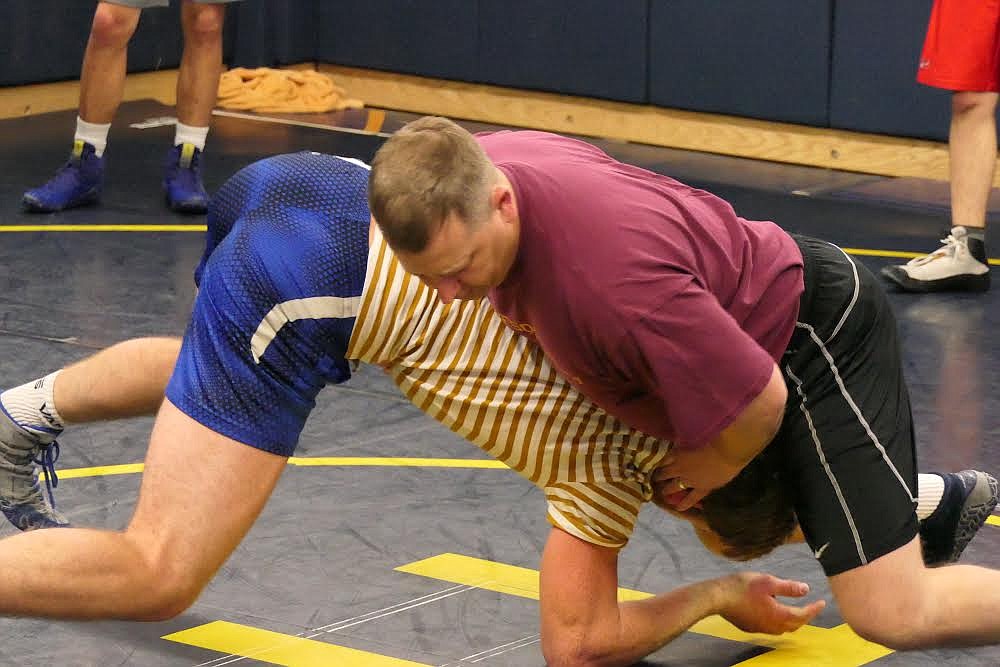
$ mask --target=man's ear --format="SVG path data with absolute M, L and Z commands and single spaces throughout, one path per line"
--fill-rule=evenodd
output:
M 495 185 L 491 192 L 491 209 L 499 211 L 506 222 L 513 217 L 514 213 L 513 202 L 514 204 L 513 194 L 510 188 L 503 185 Z

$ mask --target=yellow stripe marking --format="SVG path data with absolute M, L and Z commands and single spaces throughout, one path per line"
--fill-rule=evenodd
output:
M 300 467 L 374 466 L 397 467 L 423 467 L 477 469 L 510 469 L 500 461 L 492 459 L 403 458 L 399 457 L 290 457 L 287 464 Z M 59 480 L 143 473 L 144 467 L 142 463 L 57 470 Z M 1000 526 L 1000 516 L 992 515 L 987 518 L 986 523 L 995 526 Z
M 476 469 L 510 469 L 500 461 L 489 459 L 402 458 L 398 457 L 292 457 L 287 460 L 289 465 L 303 467 L 374 466 L 397 467 L 422 467 Z M 142 473 L 144 468 L 142 463 L 68 469 L 58 469 L 57 474 L 60 480 L 67 479 L 95 477 Z
M 128 474 L 142 473 L 144 466 L 140 463 L 134 464 L 127 464 L 107 466 L 70 469 L 57 469 L 57 475 L 60 480 L 66 479 L 95 477 Z
M 797 631 L 780 637 L 742 632 L 716 615 L 693 625 L 691 632 L 771 648 L 770 652 L 738 663 L 740 667 L 787 667 L 793 665 L 809 665 L 817 667 L 859 667 L 892 653 L 890 649 L 859 638 L 846 624 L 829 629 L 805 625 Z M 398 567 L 398 571 L 452 583 L 473 586 L 483 589 L 535 600 L 539 599 L 538 571 L 461 555 L 448 553 Z M 636 600 L 652 597 L 649 593 L 626 589 L 618 589 L 619 600 Z
M 509 469 L 506 465 L 499 461 L 490 459 L 448 459 L 426 458 L 401 458 L 387 457 L 381 458 L 359 457 L 321 457 L 299 458 L 293 457 L 288 460 L 289 465 L 302 466 L 372 466 L 425 467 L 480 469 Z
M 190 629 L 167 635 L 163 639 L 206 649 L 289 667 L 326 667 L 333 665 L 340 667 L 428 667 L 423 663 L 418 663 L 313 640 L 223 621 L 216 621 Z
M 80 225 L 66 224 L 56 224 L 52 225 L 0 225 L 0 233 L 5 232 L 204 232 L 208 229 L 206 225 L 186 224 L 147 224 L 123 224 L 119 225 L 111 224 Z
M 0 233 L 51 232 L 204 232 L 208 229 L 206 225 L 183 225 L 179 224 L 145 225 L 140 224 L 122 225 L 87 225 L 55 224 L 53 225 L 0 225 Z M 851 255 L 890 258 L 910 259 L 928 254 L 915 252 L 843 247 L 844 251 Z M 990 258 L 986 261 L 991 265 L 1000 265 L 1000 258 Z
M 927 255 L 928 251 L 923 253 L 873 249 L 853 248 L 841 248 L 850 255 L 867 256 L 887 258 L 894 258 L 911 259 Z M 1000 265 L 1000 259 L 996 258 L 988 258 L 988 263 L 992 265 Z

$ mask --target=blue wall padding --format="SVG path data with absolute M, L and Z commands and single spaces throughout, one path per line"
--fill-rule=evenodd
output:
M 224 35 L 227 39 L 227 61 L 231 66 L 252 67 L 265 67 L 314 61 L 316 57 L 316 50 L 318 31 L 318 10 L 316 2 L 299 0 L 280 1 L 272 0 L 244 0 L 229 7 Z
M 827 124 L 831 20 L 831 0 L 754 0 L 750 2 L 723 0 L 651 0 L 650 29 L 650 102 L 655 105 L 822 126 Z
M 646 102 L 648 0 L 619 0 L 611 4 L 606 0 L 479 0 L 480 69 L 478 78 L 485 83 L 632 102 Z
M 0 85 L 14 85 L 79 78 L 82 59 L 92 21 L 96 2 L 83 0 L 38 2 L 34 0 L 6 0 L 0 10 Z M 129 52 L 128 71 L 146 71 L 161 68 L 175 68 L 179 63 L 181 32 L 178 8 L 143 13 Z
M 950 116 L 950 93 L 917 84 L 914 76 L 933 0 L 544 0 L 245 0 L 228 6 L 224 37 L 224 59 L 231 66 L 259 67 L 314 61 L 465 81 L 873 133 L 946 140 Z M 8 0 L 0 4 L 0 86 L 78 78 L 96 1 L 92 0 Z M 178 67 L 182 46 L 178 0 L 169 9 L 146 10 L 129 50 L 129 72 Z
M 347 2 L 339 0 L 318 0 L 318 28 L 317 59 L 324 62 L 443 78 L 473 81 L 477 80 L 478 2 L 467 0 L 368 0 Z
M 915 77 L 933 0 L 912 0 L 906 3 L 883 0 L 868 0 L 864 2 L 837 2 L 836 9 L 832 70 L 831 125 L 838 128 L 868 132 L 943 140 L 947 138 L 950 113 L 950 93 L 916 83 Z

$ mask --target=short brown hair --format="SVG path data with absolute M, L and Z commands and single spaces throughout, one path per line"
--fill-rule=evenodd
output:
M 368 188 L 369 207 L 388 243 L 396 251 L 415 253 L 423 251 L 429 243 L 431 232 L 453 213 L 467 223 L 476 224 L 487 217 L 489 209 L 489 188 L 496 180 L 494 166 L 473 136 L 467 131 L 448 119 L 440 117 L 424 117 L 408 124 L 392 136 L 378 151 L 373 159 Z
M 729 483 L 711 493 L 702 500 L 704 517 L 710 529 L 718 535 L 724 545 L 723 555 L 734 560 L 743 561 L 761 557 L 784 543 L 798 525 L 790 494 L 782 482 L 776 459 L 777 452 L 768 447 L 752 461 Z

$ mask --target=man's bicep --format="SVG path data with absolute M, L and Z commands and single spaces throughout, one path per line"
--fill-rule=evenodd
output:
M 128 531 L 135 535 L 151 534 L 167 553 L 162 556 L 167 567 L 187 568 L 186 578 L 203 587 L 239 543 L 253 523 L 269 497 L 288 459 L 243 444 L 215 432 L 186 415 L 166 399 L 154 425 L 146 460 L 138 505 Z

